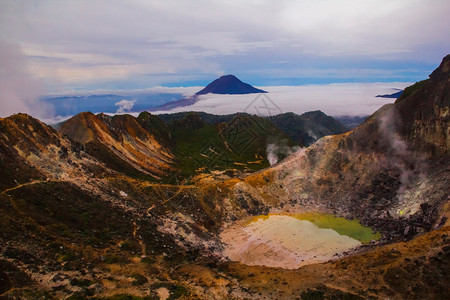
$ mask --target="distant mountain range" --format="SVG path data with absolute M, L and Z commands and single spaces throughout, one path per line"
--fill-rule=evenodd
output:
M 49 96 L 41 99 L 42 102 L 48 103 L 53 107 L 56 115 L 63 116 L 72 116 L 81 112 L 88 111 L 94 112 L 115 113 L 119 107 L 115 104 L 125 99 L 136 101 L 132 109 L 134 111 L 142 111 L 168 101 L 172 101 L 183 97 L 183 94 L 179 93 L 165 93 L 149 92 L 145 93 L 133 92 L 129 93 L 113 94 L 98 94 L 74 96 Z
M 403 91 L 404 90 L 398 90 L 400 91 L 390 94 L 377 95 L 376 97 L 383 98 L 393 98 L 397 99 L 398 98 L 402 95 Z
M 333 116 L 340 116 L 347 113 L 346 107 L 340 112 L 329 110 L 327 104 L 316 103 L 314 99 L 318 97 L 322 99 L 322 94 L 329 94 L 329 86 L 317 86 L 312 95 L 306 95 L 308 89 L 299 87 L 297 94 L 291 89 L 276 89 L 277 93 L 269 93 L 243 82 L 233 75 L 226 75 L 212 81 L 205 87 L 166 88 L 137 91 L 120 91 L 107 94 L 84 94 L 67 96 L 48 96 L 40 99 L 54 108 L 55 115 L 57 120 L 65 119 L 82 112 L 89 111 L 95 113 L 101 112 L 110 114 L 119 113 L 138 113 L 143 111 L 160 112 L 187 111 L 205 111 L 215 114 L 231 114 L 242 111 L 259 115 L 268 114 L 273 115 L 291 111 L 300 114 L 313 110 L 321 110 Z M 381 97 L 395 98 L 402 91 L 392 94 L 381 95 L 381 91 L 385 93 L 392 90 L 392 86 L 381 87 L 370 92 Z M 346 118 L 341 120 L 347 128 L 352 128 L 361 123 L 364 119 Z M 360 112 L 356 112 L 357 117 L 366 116 L 373 112 L 362 107 Z M 339 95 L 332 94 L 336 103 L 343 103 L 345 99 L 338 99 Z M 361 95 L 363 105 L 371 106 L 365 100 L 365 96 Z M 375 98 L 367 100 L 378 102 Z M 279 109 L 277 105 L 283 106 L 283 110 Z M 271 101 L 272 96 L 277 101 Z M 245 103 L 238 99 L 245 99 Z M 290 106 L 289 102 L 295 106 Z M 201 102 L 197 103 L 201 98 Z
M 311 112 L 307 112 L 301 115 L 296 114 L 291 112 L 268 117 L 269 120 L 276 126 L 286 133 L 291 139 L 300 144 L 305 146 L 309 146 L 322 137 L 328 135 L 334 135 L 348 131 L 347 127 L 335 118 L 331 117 L 320 111 L 313 111 Z
M 236 76 L 229 74 L 231 75 L 225 75 L 220 77 L 209 84 L 203 89 L 194 94 L 196 95 L 186 97 L 179 100 L 169 102 L 159 106 L 149 109 L 149 111 L 166 111 L 171 110 L 177 107 L 184 107 L 189 106 L 195 104 L 198 100 L 198 96 L 208 94 L 210 93 L 215 94 L 242 94 L 263 93 L 267 93 L 266 91 L 256 88 L 248 84 L 241 81 Z
M 342 123 L 345 127 L 349 129 L 353 129 L 362 124 L 369 116 L 334 116 L 332 117 Z

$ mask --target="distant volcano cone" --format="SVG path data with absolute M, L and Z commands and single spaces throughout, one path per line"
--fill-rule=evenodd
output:
M 210 83 L 205 88 L 195 94 L 198 95 L 202 95 L 210 93 L 217 94 L 241 94 L 262 93 L 266 93 L 266 91 L 256 88 L 248 84 L 243 82 L 233 75 L 224 75 Z
M 267 93 L 266 91 L 256 88 L 248 84 L 243 82 L 233 75 L 224 75 L 210 83 L 203 89 L 198 92 L 192 96 L 186 97 L 179 100 L 169 102 L 159 106 L 149 109 L 149 111 L 168 111 L 178 107 L 183 107 L 190 106 L 194 104 L 198 101 L 198 95 L 204 95 L 209 93 L 216 94 L 242 94 L 263 93 Z

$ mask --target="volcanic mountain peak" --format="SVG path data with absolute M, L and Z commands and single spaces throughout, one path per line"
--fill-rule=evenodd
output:
M 149 109 L 149 111 L 168 111 L 178 107 L 183 107 L 190 106 L 194 104 L 199 100 L 198 97 L 200 95 L 204 95 L 209 93 L 216 94 L 242 94 L 263 93 L 267 93 L 266 91 L 256 88 L 248 84 L 243 82 L 233 75 L 224 75 L 210 83 L 206 87 L 199 91 L 194 95 L 183 98 L 178 100 L 172 101 L 156 107 Z
M 230 75 L 224 75 L 210 83 L 205 88 L 195 94 L 198 95 L 202 95 L 210 93 L 217 94 L 241 94 L 262 93 L 266 93 L 266 91 L 256 88 L 248 84 L 243 82 L 234 75 L 228 74 Z

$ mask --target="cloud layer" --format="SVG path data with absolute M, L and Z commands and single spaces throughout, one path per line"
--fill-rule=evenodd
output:
M 371 114 L 385 104 L 392 103 L 396 99 L 382 98 L 376 97 L 377 95 L 393 93 L 410 85 L 410 83 L 370 83 L 366 84 L 356 83 L 348 84 L 307 85 L 303 86 L 286 86 L 264 87 L 268 94 L 228 95 L 209 94 L 199 96 L 199 101 L 193 105 L 185 107 L 175 108 L 169 112 L 192 111 L 202 111 L 215 114 L 231 114 L 237 112 L 245 112 L 260 115 L 276 115 L 281 113 L 290 112 L 301 114 L 309 111 L 320 110 L 329 115 L 334 116 L 362 116 Z
M 136 100 L 128 100 L 124 99 L 114 104 L 118 107 L 116 114 L 122 114 L 130 112 L 134 106 L 136 102 Z
M 19 44 L 29 59 L 29 69 L 33 75 L 44 78 L 52 92 L 83 89 L 115 89 L 144 88 L 157 85 L 194 85 L 203 84 L 224 73 L 234 73 L 246 82 L 263 85 L 360 81 L 408 81 L 422 79 L 435 67 L 450 48 L 448 36 L 450 1 L 430 0 L 342 0 L 338 1 L 326 0 L 255 0 L 251 1 L 203 0 L 170 1 L 162 0 L 98 1 L 76 0 L 60 1 L 4 0 L 0 2 L 0 38 Z
M 36 117 L 48 117 L 54 114 L 50 105 L 39 101 L 38 97 L 44 93 L 43 87 L 41 82 L 30 75 L 26 70 L 26 60 L 19 46 L 15 44 L 11 44 L 0 40 L 0 117 L 5 117 L 15 113 L 21 112 L 30 114 Z

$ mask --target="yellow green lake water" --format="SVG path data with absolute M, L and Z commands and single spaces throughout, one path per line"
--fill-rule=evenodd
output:
M 291 269 L 295 269 L 308 264 L 324 262 L 339 257 L 348 251 L 361 245 L 380 238 L 380 233 L 373 233 L 371 228 L 363 226 L 356 220 L 348 220 L 328 214 L 309 213 L 301 214 L 272 214 L 254 217 L 248 220 L 242 220 L 229 225 L 220 233 L 220 238 L 224 245 L 223 255 L 233 261 L 238 261 L 248 265 L 259 265 Z
M 356 219 L 348 220 L 344 218 L 335 216 L 331 214 L 318 213 L 314 212 L 307 212 L 309 213 L 291 214 L 284 214 L 295 218 L 301 220 L 305 220 L 310 222 L 316 225 L 317 227 L 325 229 L 331 229 L 342 235 L 348 236 L 359 241 L 364 244 L 368 244 L 372 240 L 378 240 L 381 238 L 381 234 L 378 232 L 374 232 L 370 227 L 364 226 Z M 246 223 L 249 224 L 261 219 L 266 219 L 272 216 L 281 214 L 269 214 L 267 215 L 256 216 Z

